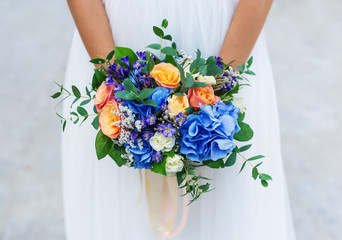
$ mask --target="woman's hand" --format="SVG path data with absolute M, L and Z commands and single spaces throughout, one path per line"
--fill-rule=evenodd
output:
M 114 49 L 114 42 L 108 18 L 103 4 L 101 0 L 67 0 L 69 7 L 81 37 L 91 59 L 92 58 L 96 58 L 98 55 L 107 56 L 108 53 Z
M 269 11 L 272 4 L 273 0 L 240 0 L 238 4 L 234 15 L 227 33 L 219 55 L 225 63 L 235 60 L 235 62 L 231 65 L 234 67 L 238 66 L 247 61 L 248 58 L 262 29 Z

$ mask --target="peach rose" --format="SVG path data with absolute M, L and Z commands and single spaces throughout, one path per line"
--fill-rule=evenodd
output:
M 99 113 L 99 125 L 103 133 L 104 134 L 109 137 L 113 139 L 118 137 L 121 131 L 121 127 L 116 125 L 116 123 L 122 124 L 121 123 L 121 119 L 119 115 L 118 114 L 114 114 L 113 111 L 119 111 L 118 104 L 113 98 L 112 100 L 108 101 L 106 105 L 103 107 Z
M 171 96 L 169 96 L 168 101 L 168 111 L 171 116 L 175 116 L 181 112 L 185 114 L 186 114 L 186 108 L 190 107 L 188 99 L 186 95 L 179 97 L 175 94 Z
M 204 104 L 202 105 L 209 104 L 215 104 L 219 99 L 218 97 L 214 95 L 214 91 L 212 87 L 213 86 L 208 85 L 208 87 L 190 88 L 188 94 L 189 101 L 191 106 L 194 107 L 195 110 L 199 109 L 199 103 Z
M 107 103 L 109 101 L 113 98 L 114 94 L 114 85 L 106 85 L 104 81 L 98 89 L 95 96 L 95 100 L 94 100 L 97 111 L 100 111 Z
M 170 63 L 166 63 L 162 62 L 154 66 L 154 67 L 150 73 L 151 77 L 155 79 L 156 82 L 159 86 L 173 89 L 177 86 L 178 86 L 181 80 L 180 77 L 180 73 L 178 69 Z

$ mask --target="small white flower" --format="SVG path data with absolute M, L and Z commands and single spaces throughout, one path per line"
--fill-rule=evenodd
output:
M 243 102 L 243 98 L 241 97 L 239 98 L 234 98 L 232 102 L 234 106 L 239 108 L 241 113 L 244 113 L 246 110 L 246 108 Z
M 159 132 L 155 133 L 153 137 L 150 138 L 149 142 L 152 148 L 157 151 L 167 152 L 171 151 L 175 144 L 175 137 L 166 137 L 161 133 L 157 133 Z
M 205 76 L 199 75 L 197 78 L 198 81 L 201 82 L 211 85 L 215 85 L 216 84 L 216 80 L 214 76 Z
M 167 176 L 172 177 L 176 176 L 176 173 L 182 171 L 183 167 L 184 167 L 183 158 L 181 155 L 175 154 L 174 157 L 167 157 L 166 159 L 166 163 L 165 168 Z

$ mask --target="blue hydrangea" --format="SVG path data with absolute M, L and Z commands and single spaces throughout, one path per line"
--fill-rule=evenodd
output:
M 240 130 L 237 121 L 237 119 L 240 109 L 235 107 L 232 103 L 225 104 L 218 101 L 214 106 L 208 105 L 201 106 L 201 108 L 198 115 L 189 115 L 185 123 L 180 128 L 180 132 L 181 136 L 180 141 L 181 147 L 180 152 L 186 155 L 186 157 L 193 161 L 201 162 L 205 160 L 213 160 L 215 161 L 223 158 L 235 148 L 235 145 L 233 141 L 233 135 Z
M 172 89 L 170 89 L 162 87 L 156 87 L 153 92 L 148 98 L 153 100 L 157 103 L 158 107 L 156 108 L 157 112 L 166 102 L 168 97 L 172 91 Z
M 142 140 L 142 147 L 136 146 L 135 148 L 130 147 L 129 151 L 133 154 L 134 158 L 134 168 L 141 169 L 151 169 L 153 164 L 152 155 L 154 155 L 156 151 L 153 150 L 148 141 L 146 141 Z

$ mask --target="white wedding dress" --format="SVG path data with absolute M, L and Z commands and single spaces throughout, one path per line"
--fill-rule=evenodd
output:
M 249 79 L 252 86 L 244 88 L 241 94 L 247 107 L 246 122 L 252 126 L 255 136 L 251 142 L 253 145 L 246 157 L 258 154 L 267 156 L 260 167 L 261 171 L 271 174 L 274 179 L 268 188 L 264 188 L 251 178 L 251 170 L 248 166 L 238 177 L 237 175 L 242 162 L 238 160 L 234 167 L 219 170 L 205 169 L 206 176 L 214 179 L 211 185 L 217 189 L 209 193 L 203 194 L 200 199 L 190 206 L 188 221 L 183 231 L 174 240 L 291 240 L 295 239 L 288 199 L 286 183 L 282 165 L 276 95 L 264 34 L 262 32 L 252 52 L 254 59 L 253 70 L 258 76 Z M 97 161 L 94 144 L 96 132 L 88 121 L 80 127 L 69 125 L 63 135 L 62 144 L 64 208 L 67 240 L 153 240 L 154 236 L 150 226 L 145 197 L 137 204 L 138 195 L 141 189 L 139 174 L 137 170 L 125 168 L 118 168 L 114 161 L 108 158 Z M 159 25 L 165 17 L 169 22 L 167 32 L 173 36 L 179 49 L 184 49 L 188 55 L 195 56 L 195 51 L 198 47 L 205 57 L 218 54 L 238 1 L 232 0 L 103 0 L 109 18 L 116 45 L 129 47 L 141 51 L 149 44 L 159 41 L 152 31 L 152 25 Z M 66 74 L 65 86 L 69 89 L 71 85 L 82 86 L 82 90 L 92 80 L 93 66 L 89 61 L 89 57 L 77 31 L 75 31 Z M 64 104 L 64 115 L 68 114 L 70 110 L 69 105 Z

